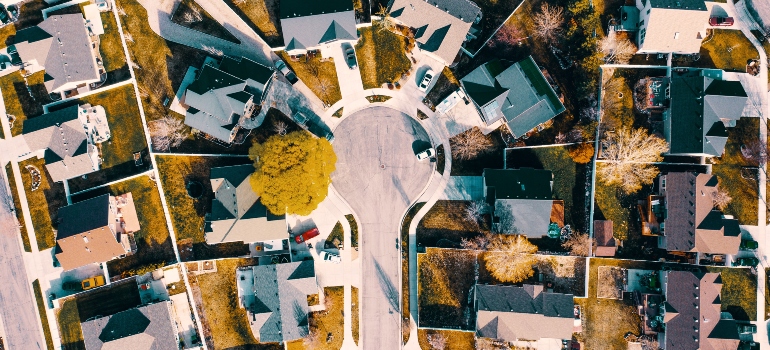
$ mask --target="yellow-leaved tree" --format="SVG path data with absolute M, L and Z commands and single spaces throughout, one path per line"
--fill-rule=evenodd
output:
M 316 138 L 305 131 L 296 131 L 283 136 L 277 135 L 272 136 L 262 144 L 255 143 L 249 150 L 249 156 L 254 162 L 256 170 L 250 179 L 253 189 L 261 198 L 262 203 L 275 215 L 292 214 L 309 215 L 328 194 L 328 187 L 331 182 L 330 174 L 334 171 L 337 158 L 331 144 L 325 138 Z
M 533 254 L 537 251 L 537 247 L 528 241 L 525 235 L 513 235 L 497 234 L 491 236 L 489 241 L 486 246 L 486 251 L 483 256 L 487 269 L 491 274 L 495 278 L 502 282 L 518 283 L 534 275 L 533 266 L 537 260 Z

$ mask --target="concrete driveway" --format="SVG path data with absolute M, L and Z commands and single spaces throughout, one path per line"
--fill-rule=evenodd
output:
M 434 168 L 429 161 L 418 162 L 415 154 L 430 146 L 428 134 L 417 121 L 402 113 L 387 107 L 378 106 L 364 109 L 349 116 L 334 130 L 336 137 L 333 145 L 338 157 L 337 169 L 332 175 L 333 186 L 349 204 L 360 220 L 359 224 L 362 264 L 362 298 L 361 345 L 363 349 L 399 349 L 401 345 L 400 297 L 401 283 L 399 274 L 401 266 L 399 246 L 395 243 L 399 237 L 400 221 L 407 208 L 423 191 Z

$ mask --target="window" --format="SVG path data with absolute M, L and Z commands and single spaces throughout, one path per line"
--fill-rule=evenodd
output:
M 493 101 L 487 105 L 482 109 L 484 109 L 484 113 L 487 117 L 487 121 L 490 121 L 497 118 L 497 113 L 498 105 L 497 101 Z
M 679 32 L 675 32 L 674 39 L 678 39 L 680 33 Z

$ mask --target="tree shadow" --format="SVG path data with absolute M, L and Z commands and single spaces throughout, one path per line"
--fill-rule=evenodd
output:
M 384 270 L 375 258 L 373 262 L 374 263 L 377 275 L 378 281 L 383 292 L 388 301 L 390 307 L 396 312 L 400 312 L 399 298 L 399 291 Z

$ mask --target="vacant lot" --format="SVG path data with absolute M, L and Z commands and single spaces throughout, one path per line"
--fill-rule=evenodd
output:
M 101 317 L 111 315 L 134 308 L 141 305 L 138 286 L 135 279 L 132 278 L 127 280 L 101 287 L 92 292 L 88 292 L 80 295 L 75 298 L 77 309 L 77 314 L 81 323 L 95 317 Z
M 313 349 L 336 350 L 341 348 L 344 337 L 344 292 L 343 287 L 328 287 L 324 289 L 326 311 L 315 312 L 309 313 L 309 319 L 310 335 L 304 339 L 288 343 L 288 349 L 300 350 L 305 349 L 309 350 Z
M 156 160 L 168 207 L 179 245 L 192 245 L 192 254 L 184 253 L 180 247 L 180 253 L 183 260 L 196 260 L 226 257 L 242 256 L 248 254 L 248 246 L 241 243 L 231 243 L 212 245 L 206 244 L 203 230 L 205 214 L 211 211 L 210 207 L 213 196 L 210 179 L 210 168 L 215 167 L 245 164 L 251 164 L 250 160 L 245 157 L 222 157 L 224 158 L 157 155 Z M 197 182 L 204 186 L 203 195 L 197 199 L 193 199 L 187 194 L 186 185 L 191 182 Z
M 732 215 L 743 225 L 757 225 L 758 187 L 758 176 L 757 163 L 746 159 L 741 152 L 741 145 L 750 144 L 756 141 L 758 136 L 758 120 L 754 118 L 741 118 L 736 122 L 736 127 L 728 130 L 728 138 L 724 154 L 719 158 L 713 158 L 712 174 L 717 176 L 720 180 L 720 186 L 727 190 L 732 199 L 724 211 L 725 214 Z
M 731 71 L 745 72 L 747 62 L 751 59 L 758 59 L 759 55 L 756 49 L 740 30 L 711 29 L 711 34 L 704 39 L 701 48 L 701 59 L 707 58 L 711 60 L 715 68 Z
M 228 5 L 242 18 L 246 20 L 251 26 L 270 46 L 275 47 L 283 46 L 284 42 L 281 32 L 281 28 L 279 16 L 279 0 L 259 0 L 241 1 L 225 0 Z
M 378 24 L 377 26 L 360 28 L 360 39 L 355 50 L 363 83 L 365 89 L 377 88 L 382 87 L 383 84 L 399 80 L 402 74 L 409 70 L 411 66 L 411 62 L 405 53 L 405 38 L 387 30 L 379 30 Z
M 461 243 L 462 239 L 470 239 L 477 236 L 482 232 L 489 232 L 488 222 L 476 222 L 470 219 L 467 214 L 467 210 L 472 203 L 468 201 L 457 201 L 439 200 L 429 210 L 418 225 L 416 230 L 418 244 L 427 247 L 459 248 Z
M 39 250 L 44 250 L 54 247 L 56 239 L 53 230 L 52 223 L 57 221 L 58 215 L 58 209 L 67 205 L 64 188 L 62 183 L 54 183 L 45 167 L 45 159 L 31 158 L 19 163 L 23 185 L 29 205 L 28 206 Z M 40 173 L 40 185 L 34 192 L 31 187 L 33 182 L 31 174 L 25 167 L 31 166 L 37 169 Z
M 473 306 L 469 296 L 475 283 L 474 275 L 476 260 L 476 256 L 473 252 L 462 250 L 429 248 L 426 253 L 418 255 L 419 305 L 419 327 L 425 327 L 471 329 L 475 328 L 475 319 Z
M 16 219 L 19 226 L 22 241 L 25 252 L 31 252 L 31 246 L 27 229 L 26 225 L 23 218 L 23 210 L 27 209 L 22 208 L 17 190 L 16 189 L 16 183 L 15 178 L 13 174 L 10 162 L 5 168 L 6 173 L 13 200 L 14 206 L 16 208 L 15 213 Z
M 327 105 L 330 106 L 342 99 L 336 70 L 334 62 L 331 60 L 322 61 L 320 54 L 310 58 L 307 55 L 300 58 L 296 61 L 290 59 L 289 55 L 284 50 L 278 54 L 290 67 L 296 73 L 297 77 L 305 83 L 317 97 Z
M 709 267 L 708 272 L 720 272 L 723 284 L 721 292 L 721 310 L 730 312 L 734 319 L 741 321 L 756 321 L 757 317 L 757 276 L 752 273 L 750 269 L 746 268 Z
M 54 350 L 53 342 L 46 311 L 47 307 L 47 303 L 44 299 L 42 294 L 39 280 L 36 279 L 33 283 L 33 288 L 36 300 L 37 306 L 41 321 L 44 335 L 48 350 Z
M 80 323 L 80 319 L 77 302 L 73 297 L 63 302 L 57 314 L 58 327 L 62 345 L 64 350 L 86 350 L 84 340 Z

